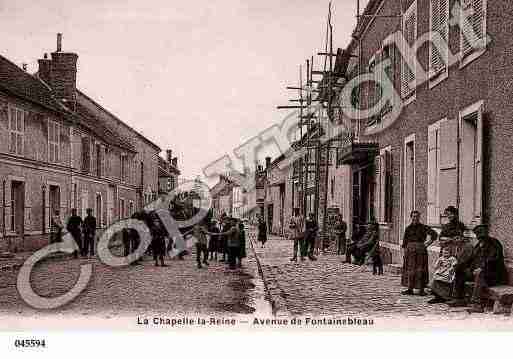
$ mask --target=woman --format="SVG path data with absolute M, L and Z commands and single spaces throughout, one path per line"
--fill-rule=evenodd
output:
M 414 295 L 414 289 L 418 289 L 420 297 L 426 295 L 424 290 L 428 282 L 429 277 L 428 266 L 428 258 L 427 247 L 433 243 L 437 238 L 437 234 L 434 230 L 420 222 L 420 212 L 415 210 L 410 213 L 411 223 L 405 230 L 402 248 L 405 249 L 404 261 L 402 275 L 402 285 L 407 287 L 408 289 L 400 293 L 404 295 Z M 431 240 L 426 244 L 426 240 L 429 234 Z
M 445 209 L 444 214 L 448 219 L 448 223 L 443 225 L 439 240 L 441 249 L 440 254 L 444 253 L 449 257 L 454 257 L 458 262 L 472 250 L 471 245 L 464 237 L 465 225 L 458 219 L 458 209 L 453 206 L 450 206 Z M 454 291 L 454 280 L 445 281 L 434 278 L 433 282 L 431 284 L 431 288 L 434 298 L 428 301 L 429 304 L 443 303 L 452 298 Z M 448 268 L 447 270 L 452 272 L 455 268 Z
M 261 247 L 264 248 L 267 240 L 267 227 L 266 223 L 261 215 L 259 215 L 258 218 L 258 241 L 261 242 Z

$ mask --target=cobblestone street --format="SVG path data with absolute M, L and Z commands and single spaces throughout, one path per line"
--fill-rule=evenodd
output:
M 24 320 L 36 320 L 42 316 L 57 318 L 62 316 L 86 319 L 92 316 L 97 318 L 117 320 L 121 317 L 127 317 L 134 324 L 136 316 L 169 316 L 194 315 L 237 318 L 242 318 L 256 311 L 271 314 L 270 307 L 263 297 L 264 293 L 254 258 L 248 250 L 248 257 L 244 262 L 241 270 L 229 271 L 224 263 L 211 261 L 208 268 L 197 269 L 195 259 L 195 254 L 186 256 L 184 261 L 166 259 L 167 267 L 155 267 L 152 260 L 148 257 L 139 265 L 116 268 L 109 267 L 95 259 L 64 259 L 49 260 L 40 264 L 33 270 L 31 282 L 35 291 L 42 296 L 54 297 L 64 294 L 78 279 L 81 263 L 93 263 L 93 275 L 87 288 L 73 301 L 59 309 L 42 311 L 30 307 L 21 299 L 16 288 L 16 271 L 1 271 L 0 276 L 0 320 L 13 315 Z
M 291 262 L 293 241 L 271 237 L 263 249 L 256 241 L 254 245 L 262 269 L 266 284 L 277 316 L 304 316 L 329 317 L 352 316 L 360 318 L 403 319 L 421 320 L 427 324 L 431 323 L 442 329 L 446 321 L 454 321 L 464 327 L 468 324 L 486 323 L 495 329 L 502 325 L 511 328 L 513 321 L 510 317 L 488 313 L 470 316 L 464 308 L 451 308 L 444 304 L 428 305 L 427 301 L 433 297 L 407 296 L 401 295 L 400 276 L 386 271 L 383 276 L 373 276 L 371 267 L 342 263 L 343 257 L 334 255 L 320 255 L 317 261 Z

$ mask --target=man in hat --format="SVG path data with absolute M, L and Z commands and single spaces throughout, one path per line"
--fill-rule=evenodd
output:
M 304 260 L 303 252 L 302 251 L 304 244 L 303 245 L 304 237 L 304 218 L 300 214 L 299 208 L 294 208 L 294 214 L 290 221 L 289 227 L 291 236 L 294 242 L 293 247 L 293 256 L 290 261 L 297 262 L 297 256 L 298 250 L 301 251 L 301 260 Z
M 474 288 L 471 300 L 472 306 L 468 311 L 471 313 L 483 313 L 486 302 L 485 295 L 488 287 L 506 283 L 507 277 L 506 268 L 504 263 L 503 248 L 500 242 L 496 239 L 489 236 L 487 225 L 478 225 L 473 230 L 477 238 L 478 242 L 474 247 L 471 255 L 456 265 L 455 294 L 456 299 L 448 303 L 451 307 L 465 306 L 464 297 L 464 287 L 465 281 L 474 281 Z
M 79 249 L 74 252 L 74 257 L 78 259 L 78 252 L 82 253 L 82 249 L 83 245 L 82 240 L 82 221 L 81 217 L 77 215 L 77 211 L 74 207 L 71 211 L 71 215 L 68 220 L 67 227 L 68 232 L 71 234 L 77 245 Z
M 91 257 L 94 256 L 95 248 L 94 250 L 95 244 L 95 239 L 97 224 L 96 219 L 93 215 L 93 211 L 90 207 L 86 211 L 87 215 L 83 222 L 84 241 L 84 245 L 82 249 L 82 256 L 90 255 Z

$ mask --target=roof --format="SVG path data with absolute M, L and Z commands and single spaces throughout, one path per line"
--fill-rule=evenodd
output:
M 156 152 L 161 152 L 161 148 L 156 144 L 143 135 L 139 132 L 121 120 L 116 116 L 99 104 L 94 100 L 81 91 L 77 89 L 77 104 L 81 98 L 86 100 L 90 102 L 96 106 L 98 110 L 102 112 L 106 115 L 112 120 L 123 126 L 135 134 L 141 139 L 159 151 Z
M 15 96 L 57 112 L 62 113 L 66 112 L 65 108 L 54 98 L 49 87 L 48 87 L 36 77 L 26 72 L 4 57 L 0 55 L 0 89 L 4 90 Z
M 134 146 L 126 139 L 125 139 L 107 126 L 102 119 L 101 119 L 80 103 L 77 98 L 76 109 L 76 113 L 79 117 L 80 124 L 81 124 L 93 132 L 97 136 L 103 140 L 108 143 L 133 152 L 137 152 Z

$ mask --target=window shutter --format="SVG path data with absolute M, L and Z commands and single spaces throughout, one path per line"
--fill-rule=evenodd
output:
M 381 222 L 385 222 L 386 195 L 386 188 L 387 170 L 389 165 L 388 162 L 388 151 L 385 151 L 383 155 L 380 156 L 380 181 L 379 183 L 380 191 L 379 204 L 380 202 L 379 211 L 379 219 Z
M 416 40 L 417 26 L 417 16 L 416 1 L 409 10 L 405 14 L 403 20 L 403 35 L 408 45 L 412 46 Z M 412 69 L 411 70 L 403 58 L 402 62 L 401 79 L 401 94 L 403 98 L 409 97 L 415 90 L 416 85 L 415 82 L 415 68 Z M 416 56 L 413 52 L 411 55 Z M 407 53 L 404 50 L 403 53 Z
M 438 129 L 434 126 L 430 126 L 428 130 L 428 187 L 427 200 L 428 204 L 427 211 L 427 222 L 430 224 L 435 224 L 439 223 L 439 218 L 437 218 L 436 210 L 437 184 L 438 167 L 437 164 L 437 131 Z
M 457 159 L 458 137 L 458 124 L 456 120 L 447 120 L 447 119 L 440 122 L 440 159 L 439 198 L 440 208 L 443 209 L 450 205 L 457 207 L 457 184 L 458 180 L 457 175 Z
M 460 32 L 461 40 L 461 45 L 462 55 L 465 56 L 475 51 L 485 47 L 485 39 L 486 25 L 485 21 L 486 11 L 486 0 L 467 0 L 462 2 L 462 15 Z
M 380 211 L 381 206 L 380 199 L 381 201 L 380 195 L 381 173 L 381 163 L 382 157 L 380 156 L 376 156 L 374 160 L 375 169 L 374 192 L 374 212 L 373 214 L 376 220 L 379 221 L 381 220 L 381 209 Z
M 476 190 L 474 208 L 474 217 L 480 221 L 482 217 L 483 205 L 483 163 L 483 125 L 482 106 L 477 113 L 477 136 L 476 153 L 475 166 L 476 186 Z
M 431 76 L 447 69 L 448 57 L 448 32 L 448 25 L 449 7 L 448 0 L 431 0 L 431 32 L 435 32 L 439 33 L 441 38 L 444 40 L 445 44 L 441 44 L 443 48 L 443 52 L 441 53 L 436 46 L 431 43 L 430 46 L 430 64 Z
M 392 223 L 393 197 L 393 172 L 392 152 L 387 150 L 386 155 L 386 176 L 385 187 L 386 191 L 385 202 L 384 207 L 385 205 L 385 222 Z

